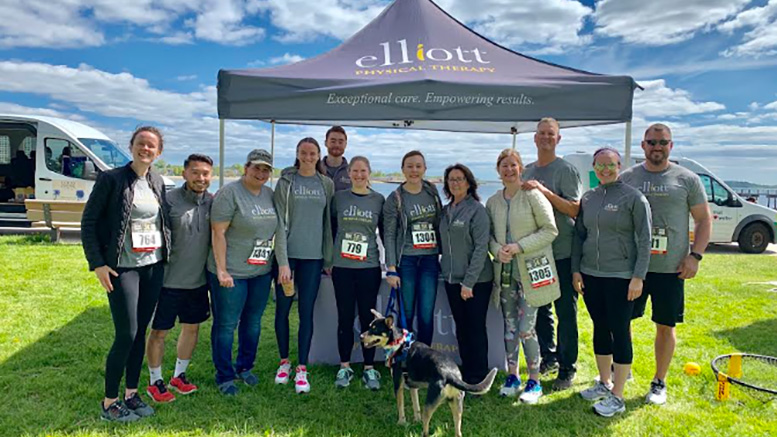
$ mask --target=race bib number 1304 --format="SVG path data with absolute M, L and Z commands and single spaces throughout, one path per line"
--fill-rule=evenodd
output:
M 416 249 L 432 249 L 437 248 L 436 233 L 432 224 L 427 222 L 422 222 L 420 223 L 416 223 L 412 225 L 412 237 L 413 247 Z

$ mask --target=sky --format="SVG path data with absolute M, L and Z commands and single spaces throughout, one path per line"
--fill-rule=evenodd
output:
M 180 164 L 189 153 L 198 152 L 218 157 L 218 118 L 216 104 L 216 77 L 219 69 L 273 67 L 320 55 L 332 49 L 370 22 L 391 2 L 381 0 L 0 0 L 0 113 L 47 115 L 77 120 L 97 128 L 124 146 L 135 126 L 146 124 L 158 125 L 165 134 L 164 161 Z M 633 149 L 640 154 L 639 141 L 648 124 L 661 121 L 672 127 L 675 142 L 674 155 L 692 157 L 724 179 L 777 185 L 777 0 L 437 0 L 438 5 L 477 32 L 506 47 L 543 60 L 596 73 L 630 75 L 645 89 L 634 92 Z M 347 156 L 361 154 L 370 157 L 374 169 L 398 172 L 402 154 L 415 148 L 425 152 L 430 174 L 440 174 L 447 165 L 457 161 L 469 165 L 480 179 L 497 179 L 494 167 L 499 150 L 512 145 L 510 135 L 434 132 L 349 128 Z M 252 148 L 269 148 L 270 126 L 262 122 L 230 121 L 226 122 L 226 165 L 241 163 Z M 558 155 L 610 146 L 624 150 L 624 124 L 563 130 Z M 276 166 L 291 165 L 297 140 L 310 135 L 323 141 L 326 126 L 279 126 L 276 131 Z M 537 154 L 531 134 L 518 135 L 518 149 L 529 163 Z

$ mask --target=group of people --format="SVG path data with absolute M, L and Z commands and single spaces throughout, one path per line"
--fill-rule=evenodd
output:
M 307 367 L 313 332 L 313 312 L 322 274 L 331 275 L 338 309 L 337 341 L 341 364 L 334 385 L 346 388 L 353 380 L 354 312 L 364 331 L 372 320 L 382 277 L 380 241 L 385 251 L 385 281 L 399 292 L 407 327 L 418 341 L 431 345 L 438 279 L 442 277 L 455 324 L 464 381 L 477 384 L 488 374 L 487 310 L 492 299 L 499 302 L 504 319 L 504 343 L 509 373 L 499 394 L 535 404 L 543 394 L 539 375 L 558 371 L 553 390 L 569 389 L 575 377 L 578 351 L 577 296 L 582 295 L 594 324 L 594 349 L 599 376 L 592 387 L 581 392 L 599 414 L 608 417 L 624 411 L 623 390 L 632 360 L 630 320 L 643 315 L 648 295 L 652 296 L 656 369 L 646 401 L 656 404 L 666 403 L 666 376 L 675 346 L 674 326 L 683 320 L 683 281 L 695 276 L 712 228 L 703 187 L 697 175 L 667 161 L 673 145 L 670 128 L 658 123 L 647 128 L 642 145 L 647 161 L 621 173 L 621 157 L 614 148 L 598 149 L 592 164 L 601 185 L 583 194 L 577 169 L 555 154 L 560 138 L 558 121 L 546 117 L 539 122 L 534 137 L 538 160 L 526 166 L 515 149 L 504 149 L 496 159 L 496 169 L 504 187 L 482 204 L 476 178 L 467 166 L 455 163 L 445 170 L 442 190 L 447 203 L 425 178 L 426 160 L 420 151 L 407 152 L 400 163 L 406 181 L 385 198 L 370 187 L 370 161 L 361 155 L 346 160 L 347 133 L 336 125 L 325 134 L 326 157 L 314 137 L 298 141 L 294 165 L 283 170 L 274 190 L 269 186 L 274 156 L 260 148 L 247 155 L 243 176 L 212 195 L 208 192 L 214 162 L 206 155 L 192 154 L 184 161 L 184 185 L 165 193 L 162 178 L 152 170 L 153 161 L 163 152 L 164 140 L 158 128 L 139 127 L 130 138 L 131 164 L 100 174 L 83 213 L 82 244 L 89 264 L 107 293 L 116 333 L 106 364 L 102 419 L 131 422 L 154 413 L 137 392 L 145 352 L 149 369 L 148 395 L 158 403 L 198 390 L 185 374 L 198 339 L 199 325 L 213 315 L 211 343 L 217 389 L 227 397 L 239 394 L 238 380 L 250 387 L 259 383 L 254 369 L 263 313 L 275 283 L 275 331 L 280 359 L 274 382 L 285 385 L 293 379 L 296 393 L 308 393 L 311 388 Z M 181 324 L 175 369 L 167 385 L 162 372 L 163 341 L 177 318 Z M 362 384 L 373 391 L 381 387 L 373 349 L 363 349 Z M 289 315 L 296 299 L 299 317 L 297 366 L 291 365 Z M 522 386 L 519 370 L 519 354 L 523 348 L 529 380 Z M 689 212 L 695 223 L 693 247 L 689 252 Z M 238 338 L 237 358 L 232 355 L 235 330 Z M 119 397 L 121 377 L 125 378 L 124 395 Z M 553 306 L 559 327 L 554 329 Z M 146 327 L 153 324 L 146 343 Z

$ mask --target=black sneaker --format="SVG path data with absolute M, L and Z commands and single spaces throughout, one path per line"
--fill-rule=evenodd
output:
M 125 399 L 124 403 L 129 410 L 133 412 L 137 415 L 141 417 L 146 417 L 150 416 L 154 414 L 154 409 L 147 404 L 142 400 L 136 391 L 129 399 Z
M 576 372 L 560 372 L 556 380 L 554 381 L 552 389 L 555 391 L 562 391 L 571 388 L 576 375 Z
M 556 371 L 558 371 L 559 367 L 559 362 L 554 359 L 552 360 L 543 360 L 540 365 L 540 371 L 539 369 L 541 375 L 547 375 Z
M 112 422 L 125 423 L 133 422 L 139 420 L 141 417 L 129 409 L 120 401 L 116 400 L 106 409 L 101 401 L 101 420 Z

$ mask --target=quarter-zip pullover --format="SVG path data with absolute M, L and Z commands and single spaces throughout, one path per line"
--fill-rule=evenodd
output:
M 441 268 L 443 277 L 446 282 L 453 284 L 461 283 L 468 288 L 473 288 L 476 283 L 492 281 L 493 277 L 493 266 L 488 257 L 488 248 L 490 237 L 490 221 L 485 207 L 471 196 L 467 196 L 459 204 L 454 206 L 452 202 L 444 207 L 440 227 L 442 250 Z

